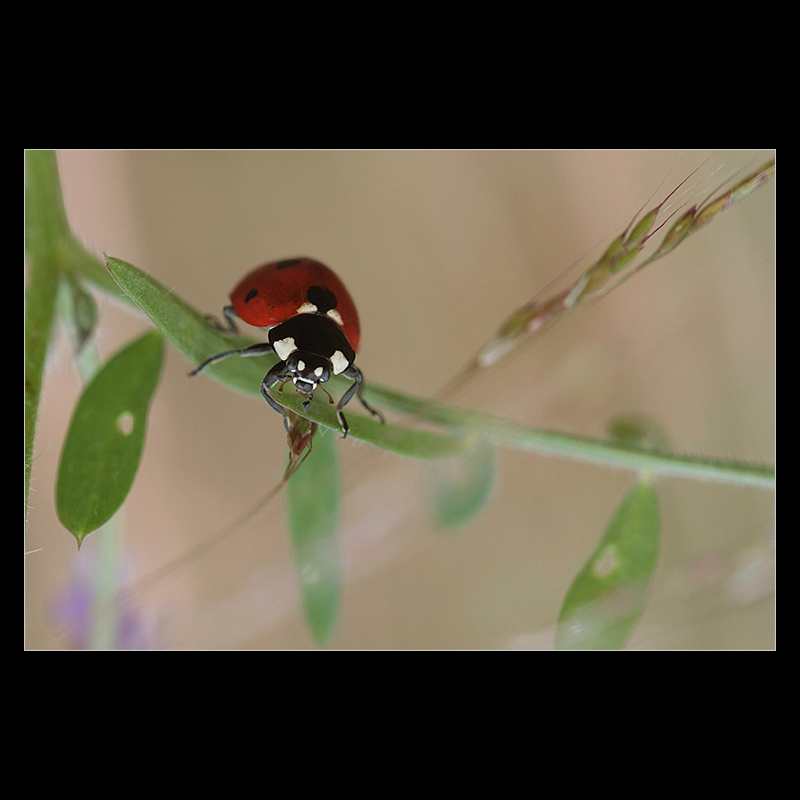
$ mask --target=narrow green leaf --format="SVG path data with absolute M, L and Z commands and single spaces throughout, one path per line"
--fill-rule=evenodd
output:
M 224 336 L 209 324 L 206 316 L 146 273 L 127 262 L 107 256 L 106 261 L 108 270 L 121 289 L 135 302 L 173 344 L 196 366 L 206 358 L 219 352 L 245 347 L 255 341 L 242 336 Z M 269 354 L 263 357 L 251 358 L 230 357 L 213 365 L 204 373 L 230 388 L 246 393 L 258 395 L 262 378 L 277 359 Z
M 148 408 L 159 378 L 163 356 L 163 338 L 156 332 L 150 331 L 115 354 L 101 369 L 86 387 L 74 411 L 61 456 L 56 488 L 56 504 L 59 519 L 77 537 L 79 546 L 85 536 L 104 524 L 120 507 L 128 493 L 135 477 L 144 443 Z
M 305 619 L 313 638 L 320 644 L 326 643 L 333 634 L 338 614 L 341 586 L 341 559 L 338 542 L 340 518 L 340 485 L 336 433 L 320 427 L 314 437 L 312 450 L 302 465 L 289 480 L 287 487 L 288 521 L 291 542 L 300 588 Z
M 573 582 L 567 594 L 559 617 L 556 640 L 558 649 L 620 649 L 642 612 L 650 579 L 656 563 L 660 536 L 660 519 L 656 494 L 648 478 L 642 477 L 620 504 L 595 552 Z
M 491 496 L 495 484 L 496 472 L 496 449 L 484 437 L 476 437 L 462 454 L 453 459 L 432 461 L 425 467 L 426 486 L 434 519 L 442 527 L 451 528 L 464 524 L 483 508 Z
M 663 429 L 652 420 L 643 415 L 634 413 L 619 414 L 610 420 L 607 427 L 608 434 L 611 439 L 621 444 L 637 448 L 641 450 L 651 450 L 667 452 L 669 448 L 669 440 Z

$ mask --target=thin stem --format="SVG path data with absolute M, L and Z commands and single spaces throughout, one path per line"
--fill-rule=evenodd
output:
M 520 449 L 639 471 L 649 471 L 656 475 L 680 477 L 773 488 L 775 484 L 775 473 L 771 466 L 729 460 L 701 458 L 674 454 L 559 432 L 531 428 L 478 412 L 436 405 L 427 400 L 411 397 L 373 385 L 369 394 L 380 404 L 454 427 L 485 435 L 496 443 Z
M 25 338 L 24 433 L 24 513 L 27 520 L 29 486 L 37 417 L 45 362 L 56 312 L 56 303 L 59 278 L 59 247 L 68 231 L 61 194 L 55 155 L 52 151 L 27 151 L 26 158 L 25 236 L 29 262 L 29 274 L 25 310 Z

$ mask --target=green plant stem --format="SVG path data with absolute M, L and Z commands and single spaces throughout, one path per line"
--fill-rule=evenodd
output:
M 60 243 L 69 234 L 61 194 L 55 155 L 52 151 L 27 151 L 26 162 L 25 235 L 29 263 L 29 277 L 25 304 L 24 365 L 25 375 L 24 398 L 24 513 L 27 520 L 27 505 L 37 416 L 41 393 L 44 368 L 55 317 L 59 274 Z
M 47 353 L 57 312 L 57 292 L 62 275 L 73 272 L 82 276 L 116 298 L 132 304 L 129 298 L 121 292 L 108 273 L 102 261 L 87 251 L 71 232 L 64 207 L 55 152 L 50 150 L 28 150 L 26 154 L 25 243 L 28 260 L 28 283 L 26 289 L 24 347 L 25 376 L 24 397 L 24 501 L 26 517 L 37 417 L 42 388 L 42 380 Z
M 656 475 L 669 476 L 773 488 L 775 484 L 775 471 L 771 466 L 728 460 L 700 458 L 647 449 L 553 431 L 534 429 L 478 412 L 435 405 L 429 401 L 394 392 L 372 384 L 368 395 L 377 405 L 412 414 L 456 428 L 482 434 L 496 443 L 520 449 L 639 471 L 649 471 Z

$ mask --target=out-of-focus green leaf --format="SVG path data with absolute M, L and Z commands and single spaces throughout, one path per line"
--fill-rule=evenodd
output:
M 320 645 L 328 642 L 334 631 L 338 613 L 341 588 L 341 560 L 339 546 L 340 502 L 341 489 L 339 475 L 336 433 L 320 427 L 315 433 L 312 444 L 313 448 L 300 467 L 291 477 L 287 486 L 288 519 L 290 536 L 306 622 L 313 637 Z
M 65 300 L 61 302 L 62 313 L 69 327 L 76 355 L 80 356 L 86 344 L 92 336 L 98 323 L 98 314 L 97 305 L 91 293 L 85 289 L 78 277 L 73 274 L 68 276 L 64 286 L 65 290 L 62 296 Z
M 556 642 L 559 649 L 618 649 L 622 647 L 644 608 L 648 585 L 656 563 L 660 536 L 660 518 L 656 494 L 648 478 L 642 477 L 620 504 L 597 549 L 573 582 L 567 594 L 559 617 Z
M 489 499 L 495 484 L 496 470 L 496 449 L 485 438 L 475 437 L 464 453 L 447 460 L 430 461 L 425 468 L 426 487 L 433 516 L 439 525 L 446 528 L 453 528 L 466 522 L 480 511 Z
M 645 416 L 633 413 L 619 415 L 610 420 L 607 427 L 609 437 L 620 444 L 638 448 L 642 450 L 654 450 L 667 452 L 669 448 L 669 439 L 661 427 Z
M 145 437 L 148 408 L 159 378 L 163 356 L 163 339 L 159 333 L 151 330 L 118 352 L 107 362 L 86 387 L 74 411 L 61 456 L 56 488 L 56 502 L 58 515 L 63 524 L 77 537 L 79 546 L 85 536 L 104 524 L 119 508 L 128 494 L 138 468 Z

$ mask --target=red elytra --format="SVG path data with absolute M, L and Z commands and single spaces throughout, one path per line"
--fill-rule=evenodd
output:
M 269 327 L 277 325 L 313 306 L 317 313 L 326 314 L 339 324 L 354 351 L 358 351 L 360 339 L 360 326 L 356 307 L 345 285 L 332 270 L 320 262 L 306 257 L 301 257 L 272 262 L 258 267 L 243 278 L 230 294 L 231 303 L 237 315 L 245 322 L 256 327 Z
M 354 395 L 374 417 L 384 423 L 384 416 L 363 398 L 364 380 L 362 371 L 353 363 L 360 340 L 360 325 L 354 302 L 341 280 L 324 264 L 302 256 L 269 263 L 252 270 L 235 288 L 230 295 L 232 305 L 223 309 L 226 326 L 214 323 L 218 329 L 237 333 L 236 316 L 253 327 L 269 328 L 269 341 L 257 343 L 241 349 L 224 351 L 211 356 L 189 373 L 196 376 L 208 366 L 234 354 L 249 357 L 274 352 L 279 360 L 266 374 L 261 385 L 261 394 L 269 405 L 283 416 L 288 431 L 287 409 L 270 393 L 273 387 L 290 379 L 299 393 L 307 395 L 302 407 L 304 412 L 309 412 L 315 389 L 336 374 L 353 381 L 336 406 L 336 413 L 344 438 L 350 429 L 342 410 Z

